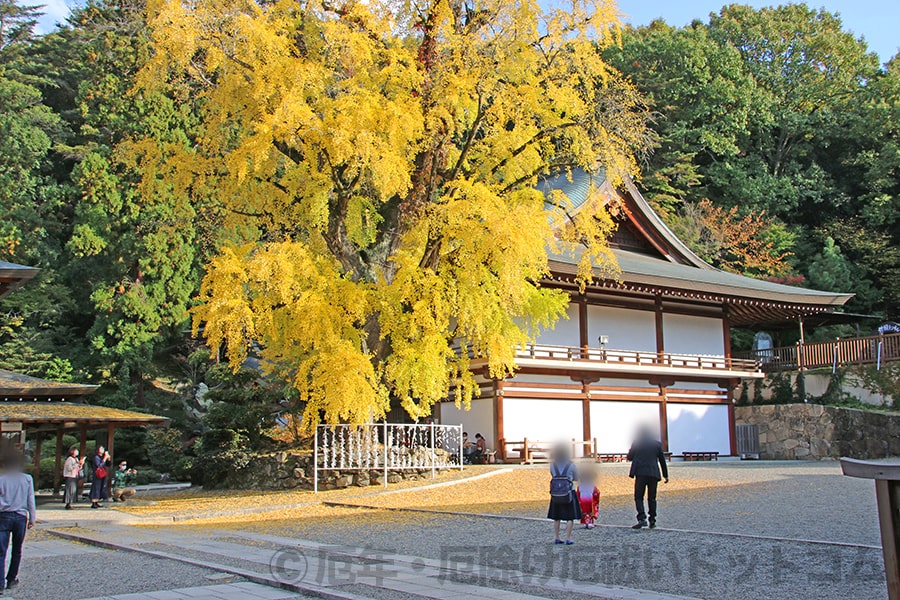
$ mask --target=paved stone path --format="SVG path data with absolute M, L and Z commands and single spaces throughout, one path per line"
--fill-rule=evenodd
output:
M 303 596 L 258 584 L 247 582 L 195 587 L 143 593 L 125 594 L 111 596 L 101 596 L 88 600 L 293 600 L 303 598 Z
M 109 548 L 137 551 L 155 557 L 168 557 L 230 573 L 261 583 L 334 598 L 368 598 L 366 590 L 395 592 L 397 597 L 448 600 L 452 598 L 471 598 L 477 600 L 537 600 L 548 597 L 546 591 L 568 597 L 613 600 L 688 600 L 683 596 L 656 593 L 569 579 L 559 579 L 511 568 L 502 569 L 502 579 L 512 587 L 527 589 L 540 594 L 491 586 L 489 579 L 481 576 L 499 572 L 496 567 L 480 563 L 472 556 L 435 559 L 384 552 L 370 548 L 328 544 L 279 536 L 214 530 L 203 533 L 156 528 L 148 529 L 111 525 L 100 530 L 78 529 L 59 531 L 60 535 Z M 462 581 L 473 577 L 478 580 L 474 584 Z

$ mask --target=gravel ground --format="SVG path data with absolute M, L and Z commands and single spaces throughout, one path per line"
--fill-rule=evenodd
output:
M 548 579 L 584 581 L 678 594 L 713 600 L 793 600 L 804 597 L 819 600 L 880 600 L 886 597 L 881 550 L 857 545 L 880 545 L 872 482 L 843 477 L 836 463 L 719 462 L 671 464 L 672 483 L 660 489 L 660 531 L 633 531 L 628 528 L 634 518 L 625 465 L 600 465 L 603 498 L 600 522 L 612 525 L 589 531 L 577 529 L 575 547 L 554 547 L 549 523 L 538 520 L 431 514 L 308 505 L 264 516 L 252 515 L 203 526 L 169 525 L 173 531 L 210 535 L 231 543 L 239 541 L 221 530 L 241 530 L 437 559 L 462 573 L 464 582 L 558 598 L 575 596 L 541 588 Z M 210 584 L 207 570 L 130 553 L 106 551 L 85 556 L 28 560 L 24 566 L 22 593 L 15 598 L 72 598 Z M 422 508 L 425 499 L 442 508 L 458 506 L 470 511 L 534 517 L 545 516 L 546 465 L 446 487 L 363 497 L 356 491 L 319 498 Z M 242 560 L 178 548 L 148 547 L 252 570 L 262 570 Z M 104 572 L 117 571 L 125 575 L 102 589 L 95 588 L 94 560 Z M 407 597 L 393 591 L 347 587 L 386 600 Z M 202 507 L 215 510 L 224 498 L 210 498 Z M 191 510 L 188 498 L 167 509 Z M 245 500 L 248 504 L 276 500 L 253 495 Z M 741 533 L 745 536 L 725 536 L 699 532 Z M 59 574 L 72 572 L 70 582 L 61 582 Z M 526 580 L 516 579 L 512 571 L 530 574 Z M 141 528 L 134 528 L 134 543 L 140 539 Z M 267 545 L 244 539 L 247 547 Z M 830 544 L 809 543 L 801 540 L 828 540 Z M 773 537 L 796 538 L 786 541 L 767 539 Z
M 512 570 L 535 574 L 531 584 L 540 586 L 542 578 L 576 579 L 717 600 L 729 599 L 790 600 L 815 597 L 819 600 L 876 599 L 885 597 L 881 550 L 853 547 L 694 534 L 661 530 L 636 532 L 626 528 L 577 529 L 575 546 L 563 548 L 551 545 L 549 524 L 534 521 L 491 519 L 468 516 L 431 517 L 421 523 L 411 518 L 405 525 L 394 522 L 389 534 L 374 533 L 370 524 L 377 524 L 379 513 L 348 509 L 347 520 L 355 524 L 350 528 L 334 522 L 303 523 L 298 521 L 279 523 L 280 535 L 301 537 L 326 543 L 358 545 L 380 550 L 439 559 L 466 572 L 468 561 L 489 566 L 486 570 L 472 569 L 467 573 L 489 586 L 492 579 L 513 583 L 508 572 Z
M 880 544 L 873 482 L 841 476 L 839 464 L 832 462 L 753 462 L 723 461 L 707 463 L 674 462 L 670 466 L 671 483 L 660 485 L 660 524 L 669 528 L 844 542 L 872 545 Z M 409 507 L 542 518 L 547 514 L 546 488 L 548 477 L 545 466 L 515 468 L 514 472 L 492 477 L 488 488 L 478 481 L 425 492 L 407 492 L 349 502 L 388 508 Z M 634 523 L 635 513 L 627 464 L 598 465 L 601 500 L 600 522 L 607 524 L 621 525 Z
M 831 462 L 747 462 L 698 463 L 672 463 L 670 472 L 673 478 L 694 477 L 721 482 L 724 487 L 706 490 L 701 494 L 693 494 L 687 501 L 666 495 L 667 485 L 660 485 L 660 525 L 671 528 L 831 541 L 881 546 L 873 481 L 841 476 L 839 463 Z M 601 507 L 601 523 L 630 524 L 635 516 L 632 504 L 629 500 Z M 622 470 L 623 477 L 627 474 L 625 467 L 608 465 Z
M 210 585 L 223 582 L 210 580 L 206 577 L 217 575 L 215 571 L 187 565 L 179 562 L 153 558 L 129 552 L 104 551 L 85 554 L 82 558 L 77 555 L 28 559 L 24 557 L 19 578 L 20 586 L 4 597 L 19 600 L 72 600 L 100 596 L 173 589 L 177 588 Z M 103 582 L 97 583 L 101 577 Z
M 304 516 L 298 513 L 292 520 L 249 523 L 236 528 L 332 543 L 363 546 L 407 554 L 459 562 L 462 556 L 478 556 L 476 563 L 494 564 L 489 573 L 471 573 L 475 577 L 504 581 L 504 570 L 514 569 L 545 576 L 576 579 L 713 599 L 791 600 L 814 597 L 818 600 L 877 599 L 885 597 L 881 551 L 851 544 L 880 545 L 872 482 L 843 477 L 836 463 L 723 462 L 699 464 L 673 463 L 671 478 L 716 481 L 717 487 L 666 495 L 666 486 L 661 486 L 660 524 L 662 528 L 832 541 L 851 546 L 712 535 L 682 531 L 635 531 L 618 527 L 602 527 L 592 531 L 576 530 L 576 546 L 562 549 L 548 544 L 551 530 L 547 522 L 347 509 L 345 514 Z M 635 518 L 630 499 L 620 496 L 603 499 L 601 522 L 619 525 L 630 525 Z M 479 498 L 488 497 L 496 481 L 486 479 L 465 492 L 476 506 Z M 625 465 L 602 465 L 602 476 L 627 475 Z M 413 491 L 407 495 L 411 507 L 424 508 Z M 546 509 L 530 508 L 525 516 L 537 516 Z M 504 557 L 506 566 L 497 563 L 497 557 Z

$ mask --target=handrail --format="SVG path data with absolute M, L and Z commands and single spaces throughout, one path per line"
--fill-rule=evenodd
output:
M 720 355 L 698 355 L 665 353 L 629 350 L 621 350 L 590 347 L 578 347 L 534 344 L 516 348 L 516 358 L 567 361 L 587 361 L 599 363 L 682 369 L 686 368 L 695 369 L 729 371 L 736 370 L 759 372 L 759 362 L 753 359 L 737 359 Z
M 900 333 L 887 334 L 831 340 L 823 342 L 799 343 L 794 346 L 740 352 L 734 354 L 744 360 L 749 359 L 759 361 L 764 371 L 778 371 L 808 368 L 830 367 L 835 368 L 848 365 L 881 364 L 892 361 L 900 360 Z

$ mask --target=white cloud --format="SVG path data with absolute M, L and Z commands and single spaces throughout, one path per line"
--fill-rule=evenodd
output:
M 64 0 L 40 0 L 35 4 L 43 4 L 42 11 L 44 13 L 39 20 L 35 29 L 37 34 L 45 34 L 55 29 L 57 25 L 63 22 L 70 12 L 70 7 L 77 3 Z

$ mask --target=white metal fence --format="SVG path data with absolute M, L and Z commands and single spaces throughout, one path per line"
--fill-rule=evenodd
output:
M 318 492 L 320 472 L 335 471 L 379 471 L 387 487 L 389 471 L 408 470 L 431 470 L 433 478 L 439 469 L 463 468 L 462 425 L 406 424 L 361 424 L 318 425 L 314 443 L 314 490 Z

